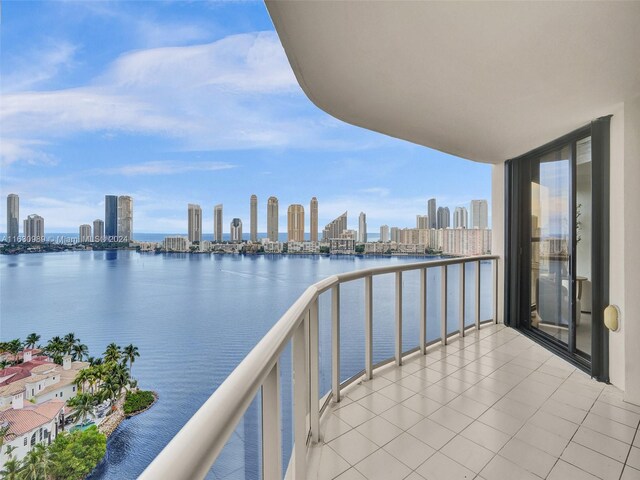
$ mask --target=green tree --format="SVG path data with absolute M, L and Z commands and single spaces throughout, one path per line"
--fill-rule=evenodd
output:
M 75 415 L 76 419 L 83 423 L 89 414 L 91 414 L 96 403 L 96 400 L 94 396 L 88 393 L 80 393 L 72 398 L 66 403 L 75 410 Z
M 22 462 L 22 466 L 20 470 L 20 474 L 21 480 L 45 480 L 45 475 L 42 466 L 42 455 L 46 452 L 43 445 L 37 444 L 35 448 L 29 451 L 24 458 Z
M 22 349 L 22 343 L 19 339 L 15 339 L 10 341 L 6 343 L 6 348 L 8 352 L 14 355 L 14 362 L 18 363 L 18 354 Z
M 75 343 L 72 347 L 72 358 L 73 360 L 82 361 L 83 359 L 84 358 L 88 356 L 88 348 L 85 344 L 79 343 Z
M 95 425 L 83 431 L 78 430 L 71 433 L 64 432 L 58 435 L 49 448 L 49 453 L 51 461 L 50 476 L 57 480 L 78 480 L 83 478 L 91 472 L 104 456 L 106 451 L 106 436 L 100 433 Z
M 41 336 L 35 333 L 32 333 L 27 336 L 25 341 L 24 343 L 25 347 L 30 348 L 35 348 L 36 344 L 37 344 L 41 337 Z
M 107 347 L 104 353 L 104 362 L 117 362 L 120 360 L 122 352 L 120 347 L 114 343 L 110 343 Z
M 5 426 L 0 426 L 0 457 L 2 454 L 2 448 L 7 435 L 10 429 L 10 425 L 3 425 Z
M 134 344 L 130 344 L 126 346 L 125 346 L 123 350 L 123 355 L 125 358 L 129 363 L 129 370 L 131 373 L 132 369 L 132 365 L 134 362 L 136 357 L 140 357 L 139 351 L 137 346 L 132 345 Z
M 64 336 L 63 341 L 65 350 L 64 353 L 69 354 L 73 353 L 72 352 L 73 347 L 76 343 L 80 343 L 80 340 L 76 338 L 74 333 L 68 333 L 68 334 Z
M 10 458 L 4 465 L 4 469 L 0 473 L 2 480 L 19 480 L 20 472 L 20 464 L 16 459 Z

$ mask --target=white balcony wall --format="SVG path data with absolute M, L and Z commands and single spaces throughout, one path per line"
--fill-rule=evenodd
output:
M 505 202 L 504 189 L 505 184 L 504 171 L 505 173 L 504 163 L 492 164 L 492 191 L 491 206 L 492 210 L 491 215 L 492 237 L 492 254 L 500 257 L 498 261 L 498 266 L 500 274 L 498 277 L 497 307 L 498 306 L 497 318 L 499 323 L 504 323 L 504 246 L 505 224 L 505 215 L 504 206 Z

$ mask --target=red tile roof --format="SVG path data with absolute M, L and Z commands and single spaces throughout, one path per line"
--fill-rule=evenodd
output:
M 7 435 L 7 440 L 11 440 L 19 436 L 23 435 L 51 422 L 64 409 L 64 402 L 51 400 L 42 404 L 31 406 L 27 405 L 22 409 L 13 409 L 0 412 L 0 425 L 7 421 L 10 427 Z

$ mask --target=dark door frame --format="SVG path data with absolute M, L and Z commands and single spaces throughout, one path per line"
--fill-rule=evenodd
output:
M 596 119 L 587 125 L 518 157 L 506 161 L 505 170 L 505 324 L 520 331 L 600 381 L 609 382 L 608 341 L 608 331 L 604 325 L 603 316 L 604 308 L 609 304 L 609 164 L 610 146 L 609 129 L 611 115 Z M 531 160 L 569 144 L 572 151 L 572 169 L 571 202 L 572 218 L 574 222 L 576 217 L 575 192 L 576 183 L 575 172 L 575 145 L 577 140 L 591 136 L 592 168 L 592 247 L 591 256 L 592 286 L 592 344 L 590 361 L 527 327 L 524 320 L 530 318 L 531 266 L 531 192 Z M 576 237 L 571 234 L 571 271 L 575 272 Z M 575 274 L 571 275 L 570 298 L 575 298 Z M 575 234 L 575 223 L 571 229 Z

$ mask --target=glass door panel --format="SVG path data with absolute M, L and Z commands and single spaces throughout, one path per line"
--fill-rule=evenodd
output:
M 576 142 L 576 274 L 576 326 L 575 330 L 576 340 L 576 353 L 587 358 L 591 358 L 592 342 L 592 288 L 593 282 L 592 267 L 592 172 L 591 137 L 586 137 Z
M 572 317 L 573 305 L 571 294 L 573 290 L 571 272 L 572 230 L 574 223 L 572 216 L 572 191 L 571 144 L 531 161 L 531 313 L 529 324 L 531 328 L 567 346 L 572 343 L 573 327 Z

